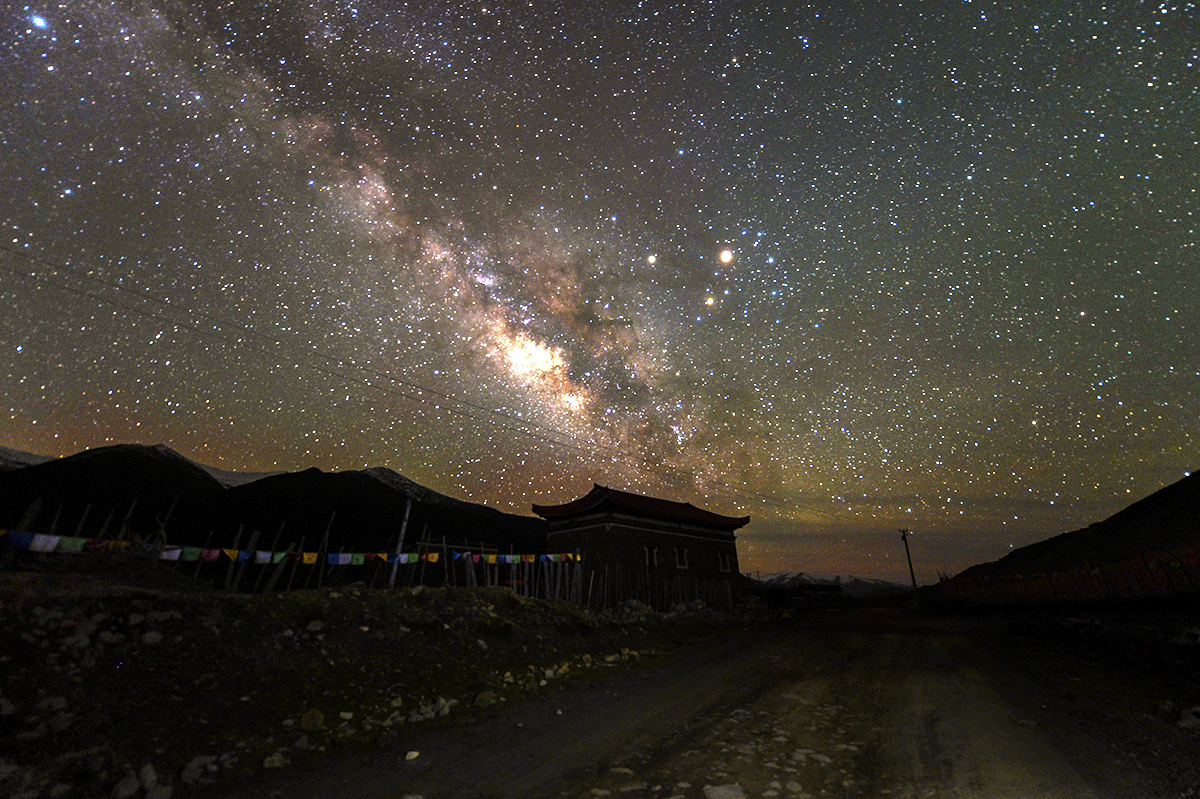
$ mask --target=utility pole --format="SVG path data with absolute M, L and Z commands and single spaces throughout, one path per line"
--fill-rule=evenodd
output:
M 911 554 L 907 538 L 911 531 L 907 529 L 899 529 L 901 538 L 904 543 L 914 594 L 914 597 L 918 610 L 920 605 L 916 581 L 911 558 Z

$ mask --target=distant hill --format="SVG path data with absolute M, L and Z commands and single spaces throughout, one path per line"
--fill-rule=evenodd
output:
M 879 600 L 911 595 L 911 587 L 876 579 L 861 578 L 853 576 L 821 576 L 800 572 L 780 572 L 762 575 L 757 579 L 770 588 L 796 589 L 808 585 L 819 586 L 828 588 L 837 587 L 842 595 L 858 599 Z
M 54 530 L 60 534 L 90 537 L 115 536 L 123 523 L 140 535 L 152 536 L 165 525 L 171 532 L 192 539 L 224 490 L 221 484 L 190 460 L 164 445 L 150 446 L 126 444 L 102 447 L 0 473 L 0 527 L 42 531 Z
M 54 460 L 54 456 L 39 455 L 7 447 L 0 446 L 0 471 L 13 470 Z
M 507 514 L 488 507 L 451 498 L 424 487 L 391 470 L 378 467 L 365 470 L 326 473 L 314 468 L 299 472 L 274 475 L 228 489 L 223 503 L 224 527 L 227 531 L 239 524 L 262 531 L 259 548 L 267 548 L 277 530 L 283 529 L 279 547 L 305 539 L 305 549 L 314 549 L 320 544 L 327 526 L 330 531 L 329 548 L 335 551 L 343 546 L 349 551 L 382 551 L 394 548 L 409 500 L 413 500 L 406 532 L 406 549 L 413 550 L 422 538 L 439 544 L 444 536 L 451 543 L 483 543 L 502 551 L 543 552 L 545 544 L 544 520 Z
M 1104 520 L 1086 528 L 1059 535 L 1016 550 L 996 561 L 972 566 L 949 580 L 927 588 L 930 597 L 940 601 L 997 604 L 1101 601 L 1194 593 L 1196 560 L 1200 555 L 1200 473 L 1194 473 L 1156 492 Z
M 1200 543 L 1200 472 L 1193 472 L 1182 480 L 1160 490 L 1120 511 L 1107 519 L 1080 530 L 1064 533 L 1013 551 L 997 561 L 971 567 L 963 573 L 987 573 L 991 575 L 1059 571 L 1065 571 L 1083 566 L 1101 566 L 1145 554 L 1170 550 L 1184 545 Z
M 510 514 L 443 495 L 385 468 L 326 473 L 314 468 L 295 473 L 236 473 L 199 465 L 168 447 L 125 444 L 93 449 L 63 458 L 47 459 L 7 449 L 0 453 L 4 463 L 14 464 L 0 471 L 0 528 L 92 537 L 116 537 L 123 525 L 129 534 L 149 539 L 163 530 L 169 543 L 226 547 L 249 548 L 249 536 L 258 530 L 256 549 L 283 548 L 304 542 L 304 549 L 316 550 L 329 530 L 329 551 L 379 551 L 394 548 L 408 503 L 412 499 L 405 549 L 412 549 L 424 537 L 434 542 L 485 544 L 500 551 L 533 552 L 545 551 L 544 520 Z

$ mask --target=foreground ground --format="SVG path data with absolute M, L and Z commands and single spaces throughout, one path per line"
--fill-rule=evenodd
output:
M 265 774 L 237 788 L 225 787 L 208 795 L 230 799 L 257 797 L 676 797 L 680 799 L 727 797 L 1186 797 L 1200 795 L 1200 741 L 1193 707 L 1200 703 L 1195 644 L 1161 635 L 1195 620 L 1186 615 L 1116 616 L 1110 625 L 1083 619 L 921 617 L 908 612 L 864 609 L 819 613 L 697 644 L 597 684 L 571 686 L 498 713 L 481 713 L 472 724 L 429 731 L 404 730 L 395 745 L 379 752 L 355 752 L 289 772 Z
M 3 600 L 0 796 L 88 796 L 307 797 L 683 797 L 1175 797 L 1200 796 L 1200 619 L 1193 610 L 1161 610 L 1084 615 L 949 616 L 896 609 L 816 611 L 769 623 L 716 617 L 694 607 L 665 617 L 631 605 L 605 617 L 492 590 L 367 591 L 357 588 L 256 597 L 125 588 L 62 578 L 8 575 Z

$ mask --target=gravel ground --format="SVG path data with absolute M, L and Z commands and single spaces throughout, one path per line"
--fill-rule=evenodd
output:
M 566 603 L 527 599 L 502 588 L 368 590 L 364 585 L 263 595 L 230 594 L 207 590 L 166 573 L 136 585 L 107 575 L 0 573 L 0 738 L 6 742 L 0 761 L 0 797 L 168 796 L 257 771 L 279 769 L 340 749 L 384 746 L 408 725 L 449 725 L 466 709 L 500 705 L 541 692 L 554 685 L 633 666 L 680 641 L 705 635 L 732 622 L 693 605 L 663 616 L 633 602 L 601 615 Z

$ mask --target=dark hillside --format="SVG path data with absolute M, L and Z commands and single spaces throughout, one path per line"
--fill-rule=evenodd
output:
M 86 537 L 115 537 L 127 515 L 129 528 L 138 535 L 153 536 L 164 522 L 172 536 L 193 536 L 203 529 L 203 523 L 224 492 L 223 487 L 194 463 L 168 447 L 124 444 L 88 450 L 77 454 L 0 473 L 0 528 L 31 530 Z
M 520 517 L 440 495 L 386 468 L 328 473 L 314 469 L 268 477 L 228 490 L 223 507 L 223 531 L 235 531 L 239 525 L 261 531 L 260 546 L 270 544 L 282 524 L 283 533 L 277 548 L 282 549 L 304 537 L 306 549 L 315 550 L 329 527 L 329 551 L 385 551 L 395 546 L 409 498 L 413 500 L 406 535 L 405 549 L 414 551 L 423 537 L 440 542 L 444 535 L 449 542 L 483 542 L 508 552 L 510 544 L 519 551 L 541 552 L 545 542 L 542 521 L 531 517 Z
M 303 541 L 305 550 L 316 551 L 329 528 L 328 551 L 373 552 L 394 549 L 409 499 L 413 500 L 404 547 L 413 552 L 424 538 L 434 543 L 485 545 L 500 552 L 544 553 L 546 523 L 540 518 L 515 515 L 445 496 L 386 468 L 325 473 L 318 469 L 262 476 L 225 473 L 225 485 L 205 468 L 163 445 L 150 446 L 129 444 L 99 448 L 33 465 L 22 465 L 14 458 L 14 468 L 0 471 L 0 528 L 88 538 L 118 538 L 124 525 L 127 537 L 153 538 L 165 525 L 167 542 L 176 545 L 231 547 L 284 550 Z M 253 547 L 248 542 L 255 531 L 259 534 Z
M 973 566 L 952 579 L 926 589 L 931 598 L 992 604 L 1086 602 L 1166 597 L 1184 599 L 1197 596 L 1200 585 L 1200 473 L 1193 473 L 1120 511 L 1104 521 L 1018 549 L 997 561 Z
M 1105 520 L 1083 529 L 1065 533 L 1014 551 L 997 561 L 972 568 L 979 569 L 986 568 L 1009 572 L 1027 572 L 1065 570 L 1085 565 L 1098 566 L 1149 553 L 1164 551 L 1189 544 L 1200 543 L 1200 471 L 1193 474 L 1146 497 Z

